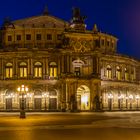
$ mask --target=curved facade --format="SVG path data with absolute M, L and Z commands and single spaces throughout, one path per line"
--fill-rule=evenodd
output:
M 80 14 L 80 10 L 76 8 L 73 12 L 71 23 L 69 23 L 58 18 L 52 16 L 47 13 L 41 15 L 13 21 L 6 20 L 3 24 L 0 31 L 1 44 L 0 53 L 0 111 L 15 111 L 21 109 L 21 101 L 22 97 L 21 92 L 18 92 L 17 88 L 22 85 L 27 86 L 29 90 L 24 95 L 25 103 L 24 103 L 26 110 L 31 111 L 87 111 L 110 110 L 140 110 L 140 91 L 139 78 L 140 62 L 127 56 L 119 55 L 117 52 L 117 38 L 111 35 L 99 32 L 96 25 L 94 25 L 93 30 L 89 31 L 84 23 L 84 19 Z

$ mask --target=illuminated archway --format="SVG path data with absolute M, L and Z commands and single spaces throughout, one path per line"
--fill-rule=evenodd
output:
M 80 110 L 90 110 L 90 91 L 88 87 L 84 85 L 81 85 L 77 90 L 77 109 Z

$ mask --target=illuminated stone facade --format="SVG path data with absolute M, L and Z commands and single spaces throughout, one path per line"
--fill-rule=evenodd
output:
M 1 40 L 0 59 L 0 111 L 15 111 L 20 109 L 21 103 L 21 93 L 18 92 L 17 88 L 24 84 L 30 89 L 25 95 L 25 107 L 27 111 L 88 111 L 111 110 L 136 110 L 140 109 L 140 91 L 139 78 L 140 62 L 130 57 L 117 54 L 117 38 L 111 35 L 99 32 L 96 25 L 94 25 L 93 30 L 87 30 L 84 21 L 84 17 L 80 16 L 80 11 L 76 8 L 73 12 L 73 17 L 70 23 L 49 15 L 46 11 L 43 15 L 35 16 L 15 21 L 5 20 L 1 28 L 0 35 Z

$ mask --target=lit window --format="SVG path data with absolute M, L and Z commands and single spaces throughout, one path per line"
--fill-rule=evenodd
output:
M 47 40 L 52 40 L 52 34 L 47 34 Z
M 128 71 L 125 67 L 124 71 L 125 70 L 124 78 L 125 80 L 129 80 L 128 73 Z
M 49 66 L 49 76 L 52 77 L 57 77 L 57 66 L 56 62 L 51 62 Z
M 106 75 L 108 79 L 111 79 L 112 77 L 112 70 L 110 65 L 107 66 Z
M 24 77 L 22 78 L 27 77 L 27 64 L 25 62 L 21 62 L 19 66 L 20 73 L 20 77 Z
M 5 70 L 6 74 L 5 72 L 6 76 L 5 74 L 6 78 L 12 78 L 13 74 L 13 67 L 12 63 L 7 63 L 5 67 Z
M 42 64 L 40 62 L 36 62 L 34 65 L 34 76 L 37 77 L 42 77 Z
M 116 69 L 116 76 L 117 80 L 121 80 L 121 70 L 119 66 L 117 66 Z

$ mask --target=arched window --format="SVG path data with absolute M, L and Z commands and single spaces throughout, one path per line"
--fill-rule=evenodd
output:
M 111 79 L 112 77 L 112 69 L 110 65 L 107 65 L 106 75 L 108 79 Z
M 34 65 L 34 77 L 42 77 L 42 64 L 40 62 L 36 62 Z
M 27 77 L 27 64 L 25 62 L 21 62 L 19 65 L 20 75 L 20 77 L 24 77 L 22 78 Z
M 128 69 L 126 67 L 124 70 L 124 79 L 128 81 L 129 79 L 129 78 L 128 75 L 129 77 L 128 73 Z
M 5 67 L 5 77 L 8 78 L 12 78 L 13 74 L 13 64 L 11 63 L 7 63 Z
M 81 71 L 82 73 L 82 67 L 84 64 L 84 62 L 78 58 L 79 59 L 77 59 L 72 62 L 73 64 L 74 72 L 75 76 L 79 76 L 82 75 Z
M 116 69 L 116 76 L 117 80 L 121 80 L 121 70 L 119 66 L 117 66 Z
M 57 77 L 57 66 L 56 62 L 50 62 L 49 67 L 49 76 L 52 77 Z

